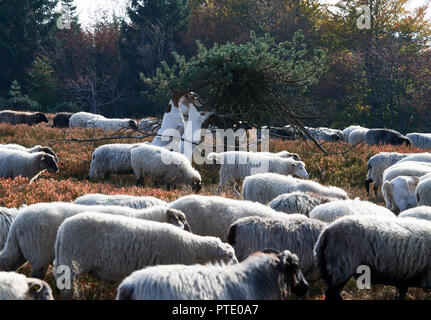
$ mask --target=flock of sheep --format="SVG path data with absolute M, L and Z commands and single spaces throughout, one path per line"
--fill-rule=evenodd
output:
M 380 188 L 386 202 L 386 208 L 361 199 L 350 199 L 346 191 L 334 186 L 325 186 L 307 179 L 306 165 L 297 154 L 287 152 L 273 153 L 232 151 L 207 155 L 208 159 L 220 164 L 219 194 L 228 183 L 240 200 L 218 196 L 187 195 L 169 203 L 151 196 L 141 197 L 118 195 L 87 194 L 70 203 L 60 202 L 34 204 L 17 208 L 0 208 L 0 299 L 53 299 L 51 287 L 43 280 L 51 264 L 58 284 L 64 275 L 60 270 L 70 269 L 71 286 L 58 287 L 64 299 L 80 298 L 75 286 L 79 277 L 91 274 L 105 281 L 120 282 L 116 294 L 118 300 L 195 299 L 255 300 L 284 299 L 290 292 L 302 296 L 307 293 L 310 284 L 322 278 L 327 286 L 326 299 L 341 299 L 340 292 L 361 265 L 369 266 L 373 283 L 395 286 L 403 299 L 409 287 L 431 288 L 431 153 L 407 154 L 381 152 L 369 159 L 366 188 L 373 183 L 375 193 Z M 148 143 L 134 144 L 111 144 L 100 146 L 93 152 L 89 179 L 103 179 L 112 174 L 135 174 L 138 186 L 148 181 L 167 186 L 187 185 L 195 192 L 200 192 L 202 177 L 185 155 Z M 17 145 L 0 145 L 0 177 L 24 176 L 33 179 L 44 170 L 57 171 L 57 156 L 47 147 L 36 146 L 30 149 Z M 324 128 L 309 133 L 340 137 L 350 143 L 418 144 L 427 149 L 425 133 L 418 139 L 385 129 L 369 129 L 353 126 L 341 131 Z M 54 119 L 54 127 L 67 120 L 67 126 L 102 127 L 108 130 L 135 129 L 140 125 L 131 119 L 109 119 L 84 113 L 72 115 L 59 114 Z M 33 271 L 30 279 L 15 272 L 27 262 Z M 239 182 L 243 183 L 241 194 L 237 188 Z M 12 163 L 21 170 L 15 172 Z M 315 138 L 326 140 L 323 135 Z

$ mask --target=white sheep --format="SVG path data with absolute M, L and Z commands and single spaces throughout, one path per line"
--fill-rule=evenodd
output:
M 373 203 L 368 201 L 364 201 L 357 198 L 353 200 L 340 200 L 334 201 L 324 204 L 317 206 L 310 212 L 309 217 L 315 219 L 328 223 L 330 223 L 341 217 L 349 215 L 375 215 L 391 217 L 396 218 L 395 214 L 386 208 Z
M 104 205 L 124 206 L 136 209 L 143 209 L 156 206 L 167 206 L 167 202 L 161 200 L 154 197 L 148 196 L 143 197 L 127 195 L 116 195 L 94 194 L 87 194 L 77 198 L 74 202 L 75 204 L 88 205 L 99 205 L 106 206 Z
M 315 247 L 315 256 L 323 278 L 327 285 L 326 296 L 327 300 L 341 299 L 340 291 L 352 276 L 365 271 L 357 268 L 361 266 L 367 266 L 371 272 L 371 283 L 396 286 L 400 293 L 400 298 L 404 298 L 409 286 L 417 286 L 427 289 L 431 289 L 431 236 L 431 222 L 412 218 L 403 218 L 403 219 L 369 215 L 367 216 L 350 216 L 339 219 L 331 224 L 321 233 Z
M 0 251 L 2 250 L 6 241 L 10 226 L 12 222 L 15 218 L 17 214 L 18 210 L 15 208 L 8 208 L 0 207 Z
M 117 290 L 117 300 L 278 300 L 285 299 L 285 292 L 292 292 L 298 295 L 305 295 L 308 289 L 308 285 L 301 272 L 297 256 L 286 250 L 280 253 L 265 253 L 259 252 L 239 264 L 227 265 L 194 265 L 190 266 L 178 265 L 155 266 L 136 271 L 122 281 Z
M 0 300 L 54 300 L 51 289 L 48 283 L 44 281 L 38 279 L 32 278 L 28 278 L 24 275 L 13 272 L 0 272 Z
M 289 214 L 293 214 L 297 213 L 302 214 L 308 216 L 311 210 L 318 205 L 332 201 L 337 199 L 324 196 L 319 194 L 306 192 L 297 191 L 291 193 L 279 195 L 268 204 L 268 206 L 277 211 L 283 212 Z
M 301 269 L 307 281 L 314 281 L 320 278 L 320 272 L 314 260 L 313 249 L 318 237 L 322 230 L 326 227 L 326 223 L 316 220 L 306 218 L 304 215 L 288 215 L 283 219 L 265 218 L 256 216 L 243 218 L 237 220 L 230 226 L 228 236 L 228 243 L 232 245 L 239 261 L 242 261 L 255 252 L 270 248 L 282 251 L 288 250 L 298 255 L 300 263 Z
M 426 175 L 428 176 L 424 179 L 420 179 L 422 180 L 419 182 L 415 191 L 415 195 L 418 207 L 419 206 L 430 206 L 431 204 L 431 174 L 430 176 Z
M 370 129 L 364 128 L 360 128 L 356 129 L 349 133 L 348 140 L 347 142 L 350 144 L 358 144 L 365 141 L 365 135 L 368 131 Z
M 373 185 L 374 192 L 377 196 L 377 190 L 382 186 L 383 182 L 383 172 L 388 168 L 396 163 L 402 159 L 408 156 L 408 154 L 399 153 L 395 152 L 382 152 L 378 154 L 371 157 L 368 162 L 367 167 L 367 179 L 365 183 L 366 189 L 369 194 L 369 188 L 370 184 L 374 182 L 374 187 Z
M 170 208 L 179 210 L 185 214 L 190 227 L 194 233 L 207 236 L 215 236 L 220 238 L 225 242 L 229 227 L 234 221 L 240 218 L 251 216 L 256 216 L 278 218 L 284 218 L 286 214 L 278 212 L 264 205 L 247 201 L 230 199 L 216 196 L 210 196 L 191 195 L 182 197 L 169 204 Z
M 5 148 L 15 150 L 24 151 L 30 153 L 44 152 L 52 155 L 53 157 L 54 155 L 55 160 L 58 161 L 58 158 L 52 150 L 52 149 L 48 147 L 44 147 L 39 145 L 34 146 L 31 148 L 27 148 L 21 145 L 17 144 L 0 144 L 0 148 Z
M 107 119 L 103 116 L 98 114 L 96 114 L 85 112 L 79 112 L 72 115 L 69 120 L 69 127 L 72 128 L 85 128 L 87 125 L 88 121 L 94 121 L 100 119 Z
M 49 264 L 54 260 L 54 247 L 57 231 L 62 222 L 67 218 L 83 212 L 95 212 L 114 215 L 126 216 L 141 219 L 172 223 L 180 228 L 190 230 L 186 220 L 184 214 L 176 210 L 171 210 L 166 207 L 156 207 L 140 210 L 116 206 L 87 206 L 70 203 L 52 202 L 54 203 L 42 203 L 36 204 L 23 208 L 18 211 L 18 215 L 12 222 L 4 249 L 0 253 L 0 270 L 7 271 L 12 271 L 17 269 L 28 260 L 32 268 L 32 276 L 43 279 Z
M 431 134 L 429 133 L 409 133 L 405 136 L 411 140 L 413 146 L 423 149 L 431 149 Z
M 233 151 L 227 151 L 229 152 L 218 153 L 211 153 L 206 157 L 210 160 L 216 160 L 217 163 L 221 163 L 220 172 L 219 170 L 220 179 L 219 186 L 216 193 L 220 194 L 224 187 L 230 182 L 235 182 L 232 189 L 236 196 L 241 197 L 241 195 L 236 188 L 237 183 L 241 181 L 246 177 L 265 172 L 271 172 L 286 175 L 294 175 L 305 179 L 308 175 L 304 162 L 299 161 L 289 158 L 283 158 L 275 156 L 269 156 L 266 154 L 262 154 L 255 152 Z
M 399 214 L 398 218 L 408 218 L 406 217 L 421 219 L 427 220 L 431 221 L 431 206 L 419 206 L 406 210 Z
M 31 153 L 23 151 L 8 149 L 4 148 L 0 148 L 0 177 L 5 178 L 15 178 L 20 176 L 26 178 L 28 178 L 32 181 L 36 179 L 43 171 L 47 170 L 56 174 L 59 170 L 54 156 L 43 152 Z
M 166 183 L 169 191 L 171 185 L 182 185 L 182 184 L 191 186 L 194 192 L 199 192 L 201 188 L 201 176 L 199 172 L 193 168 L 187 157 L 180 153 L 168 150 L 164 148 L 148 144 L 144 144 L 131 150 L 131 163 L 133 171 L 137 178 L 137 185 L 144 185 L 145 177 L 155 182 L 161 181 Z
M 133 174 L 133 170 L 131 164 L 131 150 L 142 145 L 139 143 L 137 144 L 111 144 L 103 145 L 95 149 L 92 155 L 92 160 L 90 166 L 89 178 L 92 180 L 101 179 L 107 179 L 112 174 Z
M 213 262 L 237 262 L 233 248 L 229 244 L 221 242 L 217 237 L 204 237 L 187 232 L 168 224 L 126 217 L 95 213 L 90 212 L 76 215 L 65 220 L 59 228 L 55 247 L 55 271 L 58 266 L 69 266 L 71 270 L 71 280 L 82 274 L 92 273 L 104 280 L 113 281 L 121 280 L 136 270 L 149 266 L 163 264 L 191 264 Z M 73 287 L 69 290 L 65 289 L 62 293 L 62 297 L 69 298 L 73 295 Z
M 431 163 L 431 153 L 418 153 L 420 154 L 415 154 L 409 155 L 406 157 L 397 162 L 397 163 L 401 163 L 409 161 L 424 162 Z
M 409 208 L 415 207 L 417 203 L 416 201 L 415 192 L 417 186 L 419 182 L 419 177 L 413 176 L 400 176 L 390 181 L 386 181 L 384 182 L 381 190 L 385 200 L 386 207 L 395 213 L 401 212 Z
M 345 142 L 348 142 L 348 139 L 351 132 L 357 129 L 368 129 L 358 125 L 351 125 L 343 130 L 342 132 L 343 140 L 344 138 Z
M 411 161 L 406 161 L 408 162 L 397 163 L 384 170 L 383 175 L 383 181 L 390 181 L 394 179 L 399 176 L 412 176 L 421 177 L 427 174 L 431 173 L 431 163 Z
M 265 173 L 247 177 L 244 181 L 242 193 L 245 200 L 256 201 L 265 204 L 282 194 L 289 193 L 296 191 L 309 192 L 316 193 L 323 196 L 340 199 L 348 199 L 347 193 L 343 190 L 337 187 L 329 186 L 324 186 L 314 181 L 297 179 L 290 176 L 286 176 L 273 173 Z
M 137 132 L 138 128 L 138 125 L 136 121 L 131 119 L 104 118 L 98 118 L 96 119 L 87 121 L 86 126 L 86 128 L 93 128 L 102 129 L 108 131 L 128 130 L 129 129 L 136 130 Z

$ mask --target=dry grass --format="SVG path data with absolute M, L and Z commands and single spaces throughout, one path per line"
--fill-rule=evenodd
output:
M 31 127 L 24 125 L 15 126 L 0 124 L 0 143 L 17 143 L 30 147 L 38 144 L 50 146 L 60 159 L 59 166 L 60 172 L 56 174 L 43 173 L 36 181 L 31 184 L 25 179 L 18 179 L 12 180 L 0 179 L 0 206 L 13 207 L 41 202 L 62 201 L 72 201 L 78 197 L 87 193 L 101 193 L 112 194 L 116 193 L 136 195 L 151 195 L 167 201 L 172 201 L 191 192 L 189 188 L 182 188 L 168 192 L 162 189 L 157 189 L 150 185 L 144 188 L 134 186 L 135 178 L 131 176 L 112 177 L 106 181 L 98 183 L 93 183 L 86 180 L 91 160 L 92 151 L 97 147 L 106 143 L 129 143 L 137 141 L 120 140 L 83 143 L 61 141 L 55 143 L 51 141 L 65 137 L 84 138 L 107 135 L 105 132 L 86 129 L 61 130 L 42 125 Z M 270 150 L 274 152 L 284 150 L 298 153 L 307 166 L 311 178 L 324 184 L 334 185 L 345 189 L 351 197 L 358 197 L 380 204 L 385 204 L 382 198 L 370 198 L 365 194 L 364 184 L 366 173 L 366 163 L 371 156 L 382 151 L 395 151 L 412 153 L 421 151 L 415 148 L 386 146 L 381 147 L 360 146 L 347 152 L 350 147 L 343 143 L 324 144 L 331 155 L 323 156 L 312 144 L 301 141 L 291 141 L 271 140 Z M 116 285 L 98 281 L 90 276 L 86 276 L 79 280 L 79 286 L 80 300 L 114 299 Z M 357 290 L 353 279 L 345 288 L 343 295 L 345 299 L 392 299 L 397 295 L 394 287 L 376 286 L 371 290 Z M 210 195 L 215 193 L 218 181 L 218 167 L 211 165 L 203 165 L 196 168 L 202 173 L 204 186 L 201 194 Z M 308 299 L 323 299 L 324 285 L 321 281 L 312 286 Z M 430 294 L 420 289 L 410 289 L 408 299 L 430 299 Z M 53 288 L 56 287 L 51 268 L 46 278 Z M 20 271 L 28 275 L 31 270 L 26 264 Z M 226 190 L 223 196 L 233 198 L 235 197 L 230 191 Z M 54 289 L 55 297 L 59 298 L 58 291 Z

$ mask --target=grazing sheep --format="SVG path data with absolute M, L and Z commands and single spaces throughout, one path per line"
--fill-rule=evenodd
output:
M 156 206 L 168 206 L 167 202 L 161 200 L 154 197 L 148 196 L 143 197 L 126 195 L 115 195 L 93 194 L 87 194 L 77 198 L 74 202 L 75 204 L 88 205 L 92 205 L 107 206 L 105 205 L 124 206 L 129 207 L 135 209 L 143 209 Z
M 407 162 L 407 161 L 426 162 L 431 163 L 431 153 L 418 153 L 420 154 L 415 154 L 409 155 L 406 157 L 397 162 L 398 163 Z
M 8 208 L 0 207 L 0 251 L 2 250 L 6 241 L 10 226 L 12 222 L 15 218 L 18 210 L 14 208 Z
M 418 206 L 404 211 L 397 217 L 399 218 L 414 218 L 427 220 L 431 221 L 431 206 Z
M 324 127 L 312 128 L 309 127 L 305 129 L 310 133 L 310 135 L 317 140 L 320 140 L 330 142 L 340 141 L 343 140 L 343 133 L 341 130 L 328 128 Z
M 284 158 L 291 158 L 294 160 L 298 161 L 302 161 L 298 154 L 294 153 L 291 153 L 287 151 L 283 151 L 275 153 L 269 152 L 258 152 L 258 154 L 262 154 L 272 156 Z
M 302 214 L 308 216 L 311 210 L 318 205 L 332 201 L 336 199 L 323 196 L 319 194 L 298 191 L 294 192 L 280 195 L 271 201 L 268 206 L 277 211 L 283 212 L 289 214 L 293 214 L 297 213 Z
M 15 178 L 20 176 L 25 178 L 29 178 L 31 182 L 36 179 L 43 171 L 47 170 L 56 174 L 59 170 L 55 159 L 52 155 L 42 152 L 32 153 L 4 148 L 0 148 L 0 177 L 5 178 Z
M 108 131 L 116 131 L 124 129 L 125 130 L 131 129 L 137 131 L 138 129 L 138 125 L 136 121 L 131 119 L 125 119 L 105 118 L 98 118 L 96 119 L 87 121 L 86 126 L 86 128 L 95 128 L 102 129 Z
M 419 206 L 430 206 L 431 204 L 431 177 L 427 177 L 429 178 L 424 179 L 419 182 L 415 191 L 415 195 L 418 207 Z
M 111 144 L 103 145 L 95 149 L 92 155 L 92 160 L 90 165 L 89 180 L 106 179 L 112 174 L 133 174 L 133 170 L 131 164 L 131 150 L 143 145 L 139 143 L 137 144 Z
M 405 136 L 411 140 L 413 146 L 423 149 L 431 149 L 431 134 L 429 133 L 410 133 Z
M 48 283 L 44 281 L 38 279 L 32 278 L 28 278 L 24 275 L 13 272 L 0 272 L 0 300 L 54 300 L 51 289 Z
M 183 213 L 176 210 L 171 210 L 165 207 L 155 207 L 141 210 L 137 210 L 125 207 L 113 206 L 87 206 L 70 203 L 53 202 L 55 203 L 42 203 L 36 204 L 23 208 L 18 211 L 18 215 L 12 223 L 4 249 L 0 253 L 0 270 L 12 271 L 17 269 L 28 260 L 32 268 L 32 276 L 43 279 L 49 264 L 54 260 L 54 247 L 57 231 L 63 221 L 67 218 L 83 212 L 95 212 L 114 215 L 118 215 L 161 222 L 167 222 L 190 231 L 190 228 Z
M 244 180 L 242 193 L 245 200 L 256 201 L 265 204 L 282 194 L 290 193 L 295 191 L 310 192 L 331 198 L 344 199 L 348 199 L 347 193 L 343 190 L 339 188 L 331 186 L 325 186 L 313 181 L 297 179 L 290 176 L 286 176 L 273 173 L 266 173 L 250 176 Z
M 144 118 L 138 122 L 138 130 L 143 132 L 148 133 L 152 132 L 159 127 L 160 127 L 161 122 L 157 120 L 152 118 Z
M 358 125 L 352 125 L 346 128 L 342 131 L 343 138 L 345 142 L 348 142 L 348 140 L 350 133 L 357 129 L 368 129 Z
M 73 114 L 69 119 L 69 127 L 72 128 L 86 128 L 87 126 L 88 121 L 94 121 L 98 119 L 106 119 L 104 116 L 96 114 L 84 112 L 80 112 Z
M 73 113 L 63 112 L 64 113 L 59 113 L 55 115 L 53 119 L 53 123 L 52 128 L 69 128 L 69 121 Z
M 330 223 L 341 217 L 349 215 L 375 215 L 391 217 L 396 217 L 394 213 L 382 206 L 367 201 L 363 201 L 359 199 L 355 199 L 353 200 L 339 200 L 320 205 L 315 207 L 310 213 L 310 218 L 319 220 L 328 223 Z
M 44 146 L 37 145 L 31 148 L 27 148 L 21 145 L 17 144 L 0 144 L 0 151 L 0 153 L 2 149 L 1 148 L 4 148 L 13 150 L 24 151 L 29 153 L 44 152 L 52 155 L 53 157 L 54 155 L 55 160 L 58 161 L 58 158 L 51 148 L 47 147 L 42 147 Z
M 255 203 L 248 201 L 230 199 L 216 196 L 209 196 L 189 195 L 178 199 L 170 204 L 168 207 L 182 211 L 185 215 L 194 233 L 206 236 L 215 236 L 220 238 L 226 242 L 227 233 L 230 225 L 237 219 L 250 216 L 256 216 L 276 218 L 282 218 L 286 216 L 284 213 L 277 212 L 270 208 L 259 203 Z
M 427 174 L 431 173 L 431 163 L 411 161 L 407 161 L 409 162 L 404 162 L 395 164 L 388 168 L 383 172 L 383 181 L 390 181 L 394 179 L 399 176 L 412 176 L 421 177 Z
M 369 129 L 366 133 L 364 137 L 365 141 L 368 145 L 377 145 L 382 144 L 399 145 L 406 144 L 407 146 L 411 146 L 411 140 L 406 137 L 400 133 L 394 130 L 390 129 Z
M 131 164 L 133 171 L 137 178 L 137 185 L 144 185 L 144 179 L 147 178 L 155 182 L 160 181 L 166 182 L 168 191 L 170 188 L 171 184 L 176 185 L 182 185 L 182 184 L 191 186 L 194 192 L 199 192 L 201 188 L 201 176 L 199 172 L 193 168 L 190 162 L 185 155 L 177 152 L 167 150 L 167 149 L 148 144 L 144 144 L 131 150 Z
M 373 189 L 376 196 L 377 194 L 377 190 L 382 186 L 383 182 L 383 172 L 388 168 L 402 159 L 410 155 L 405 154 L 394 152 L 382 152 L 378 154 L 371 157 L 368 162 L 367 167 L 367 179 L 365 182 L 365 186 L 368 194 L 369 192 L 369 188 L 370 184 L 374 182 Z
M 30 126 L 36 125 L 42 122 L 48 123 L 49 121 L 45 114 L 39 112 L 35 113 L 26 112 L 22 112 L 7 110 L 0 112 L 0 123 L 17 124 L 26 124 Z
M 202 237 L 179 229 L 171 225 L 152 221 L 147 221 L 126 217 L 95 213 L 89 213 L 82 213 L 67 219 L 60 225 L 55 245 L 55 266 L 69 266 L 71 270 L 71 278 L 74 279 L 81 274 L 92 273 L 104 280 L 113 281 L 121 280 L 136 270 L 149 266 L 163 264 L 190 264 L 213 262 L 237 262 L 233 248 L 229 244 L 221 242 L 217 237 Z M 69 299 L 73 294 L 73 289 L 62 291 L 62 296 Z
M 397 214 L 405 210 L 416 206 L 416 202 L 415 191 L 417 186 L 419 182 L 419 177 L 413 176 L 400 176 L 390 181 L 386 181 L 384 182 L 381 190 L 385 200 L 386 204 L 386 208 Z
M 255 152 L 232 151 L 215 154 L 217 153 L 211 153 L 206 157 L 210 160 L 217 160 L 221 165 L 219 173 L 220 177 L 219 188 L 218 186 L 217 192 L 219 195 L 227 183 L 234 181 L 236 183 L 232 186 L 232 190 L 239 198 L 241 195 L 236 188 L 237 183 L 241 181 L 248 176 L 260 173 L 269 172 L 277 173 L 287 175 L 294 175 L 305 179 L 308 175 L 304 162 L 298 161 L 288 158 L 287 159 L 275 156 L 268 156 L 268 155 Z
M 357 275 L 357 268 L 361 265 L 368 266 L 371 271 L 371 283 L 396 286 L 400 293 L 399 297 L 403 299 L 409 287 L 421 287 L 425 289 L 431 289 L 431 262 L 429 258 L 431 254 L 431 222 L 412 218 L 391 218 L 379 216 L 350 216 L 339 219 L 331 224 L 321 233 L 315 247 L 315 255 L 323 278 L 327 285 L 326 300 L 341 299 L 340 292 L 351 276 Z
M 292 292 L 301 296 L 305 295 L 308 289 L 308 284 L 301 272 L 297 256 L 286 250 L 278 253 L 269 251 L 257 253 L 241 263 L 230 265 L 195 265 L 191 266 L 175 265 L 149 267 L 135 272 L 122 281 L 117 291 L 117 300 L 280 300 L 285 298 L 285 292 Z
M 288 250 L 297 254 L 299 258 L 301 269 L 307 281 L 314 281 L 320 279 L 320 272 L 314 260 L 313 253 L 313 249 L 320 233 L 327 225 L 320 221 L 306 218 L 302 215 L 289 215 L 283 219 L 265 218 L 253 216 L 236 220 L 229 228 L 228 241 L 233 247 L 239 261 L 242 261 L 255 252 L 268 248 L 280 250 Z
M 354 130 L 349 134 L 347 142 L 350 144 L 358 144 L 365 141 L 365 134 L 367 133 L 369 129 L 365 128 L 359 128 Z

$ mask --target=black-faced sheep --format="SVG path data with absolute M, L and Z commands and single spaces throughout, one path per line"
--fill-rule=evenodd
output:
M 14 272 L 0 272 L 0 300 L 54 300 L 50 286 L 44 281 L 38 279 L 32 278 L 28 278 L 22 274 L 18 274 Z
M 352 276 L 358 276 L 357 270 L 358 266 L 367 266 L 371 272 L 370 283 L 396 286 L 400 293 L 400 298 L 404 298 L 409 287 L 421 287 L 425 289 L 431 289 L 431 236 L 431 222 L 413 218 L 390 218 L 378 216 L 350 216 L 339 219 L 331 224 L 321 233 L 315 247 L 315 255 L 323 278 L 327 285 L 326 300 L 341 300 L 340 291 Z
M 36 125 L 42 122 L 48 123 L 49 121 L 45 114 L 38 112 L 36 113 L 22 112 L 7 110 L 0 112 L 0 123 L 17 124 L 26 124 L 30 126 Z
M 134 272 L 121 283 L 117 291 L 117 300 L 280 300 L 285 298 L 285 292 L 292 292 L 301 296 L 305 295 L 308 289 L 308 284 L 302 274 L 297 256 L 288 251 L 278 252 L 269 250 L 255 254 L 239 264 L 227 265 L 195 265 L 191 266 L 175 265 L 150 267 Z
M 320 278 L 320 272 L 314 260 L 313 253 L 313 249 L 319 235 L 326 226 L 326 224 L 317 220 L 309 219 L 302 215 L 294 214 L 296 215 L 286 215 L 286 218 L 280 219 L 257 217 L 249 217 L 238 219 L 230 226 L 228 234 L 228 242 L 234 247 L 236 255 L 239 261 L 242 261 L 255 252 L 268 248 L 276 249 L 281 251 L 288 250 L 295 253 L 299 257 L 301 269 L 305 277 L 309 281 L 313 281 Z
M 55 115 L 53 119 L 53 123 L 52 127 L 55 128 L 69 128 L 69 121 L 73 113 L 62 112 L 64 113 L 59 113 Z
M 95 213 L 82 213 L 65 220 L 59 228 L 55 246 L 55 266 L 69 266 L 71 270 L 71 277 L 73 281 L 77 276 L 91 272 L 103 280 L 118 281 L 129 275 L 134 271 L 148 266 L 164 264 L 202 264 L 210 262 L 237 262 L 233 248 L 229 244 L 221 242 L 217 237 L 203 237 L 182 230 L 168 224 L 151 221 L 147 221 L 126 217 Z M 69 299 L 73 294 L 73 288 L 62 290 L 62 296 Z

